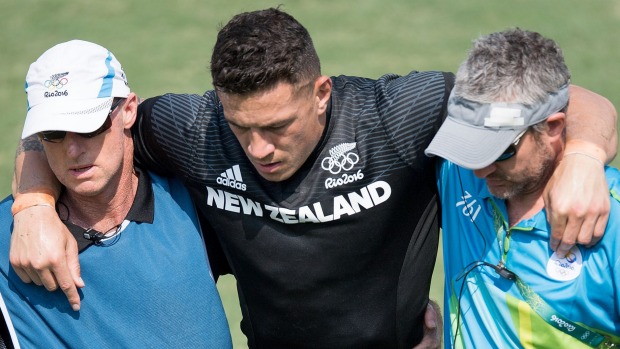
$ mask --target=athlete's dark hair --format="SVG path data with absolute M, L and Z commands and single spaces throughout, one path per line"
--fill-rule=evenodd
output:
M 214 87 L 218 91 L 235 94 L 247 94 L 265 90 L 273 87 L 280 82 L 286 82 L 292 84 L 305 84 L 320 76 L 320 62 L 308 31 L 293 17 L 277 8 L 271 8 L 264 10 L 242 13 L 235 16 L 219 31 L 211 60 L 211 73 Z

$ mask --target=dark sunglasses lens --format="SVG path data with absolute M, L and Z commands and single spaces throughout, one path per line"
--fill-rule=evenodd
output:
M 41 139 L 45 141 L 52 142 L 60 142 L 66 136 L 66 132 L 64 131 L 43 131 L 45 132 L 41 132 L 38 134 L 40 138 Z
M 92 138 L 104 132 L 110 128 L 112 124 L 112 121 L 110 117 L 113 111 L 124 99 L 120 99 L 113 104 L 107 117 L 102 126 L 98 129 L 92 132 L 88 133 L 76 133 L 80 136 L 86 138 Z M 45 141 L 56 143 L 62 141 L 66 135 L 66 131 L 45 131 L 38 133 L 39 138 Z
M 516 152 L 516 150 L 515 146 L 511 144 L 497 159 L 496 161 L 503 161 L 508 159 L 514 156 Z
M 108 116 L 102 126 L 98 129 L 92 132 L 88 133 L 78 133 L 79 136 L 86 138 L 92 138 L 104 132 L 110 128 L 112 124 L 112 122 L 109 116 Z
M 66 135 L 66 131 L 44 131 L 39 133 L 38 134 L 39 138 L 43 140 L 48 142 L 57 143 L 62 141 Z M 86 138 L 92 138 L 104 132 L 110 128 L 112 124 L 110 117 L 108 117 L 102 126 L 98 129 L 92 132 L 88 133 L 76 133 L 80 136 Z

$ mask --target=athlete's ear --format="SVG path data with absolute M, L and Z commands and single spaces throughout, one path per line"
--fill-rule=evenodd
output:
M 314 92 L 318 108 L 318 114 L 321 115 L 326 111 L 329 99 L 331 95 L 332 87 L 332 83 L 331 79 L 327 76 L 321 76 L 315 81 Z

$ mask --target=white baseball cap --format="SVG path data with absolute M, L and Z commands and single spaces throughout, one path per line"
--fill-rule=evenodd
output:
M 131 93 L 127 80 L 120 63 L 110 51 L 103 47 L 90 42 L 79 40 L 72 40 L 54 46 L 41 55 L 30 67 L 26 77 L 25 90 L 27 94 L 28 110 L 22 134 L 22 139 L 39 132 L 56 130 L 80 133 L 87 133 L 97 130 L 105 121 L 110 110 L 114 97 L 125 98 Z

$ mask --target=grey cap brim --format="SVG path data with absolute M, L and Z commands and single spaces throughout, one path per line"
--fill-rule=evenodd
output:
M 480 169 L 490 165 L 498 158 L 527 126 L 516 128 L 483 128 L 462 123 L 448 117 L 444 122 L 430 144 L 425 151 L 426 156 L 438 156 L 448 160 L 462 167 L 470 169 Z
M 440 156 L 462 167 L 470 169 L 481 169 L 495 162 L 498 158 L 521 133 L 531 126 L 544 121 L 552 114 L 564 109 L 567 105 L 569 97 L 568 93 L 569 85 L 565 84 L 555 92 L 548 94 L 546 100 L 531 104 L 525 104 L 516 102 L 504 102 L 486 103 L 473 101 L 456 95 L 453 88 L 448 101 L 448 116 L 425 151 L 426 156 Z

